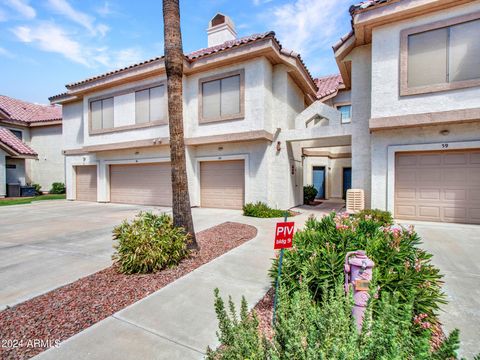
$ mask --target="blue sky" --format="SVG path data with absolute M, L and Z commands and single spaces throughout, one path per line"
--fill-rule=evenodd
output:
M 100 73 L 163 54 L 163 30 L 161 0 L 0 0 L 0 71 L 1 75 L 0 94 L 39 103 L 47 103 L 49 96 L 65 91 L 64 85 Z M 217 11 L 229 15 L 235 23 L 239 36 L 271 30 L 275 31 L 283 46 L 299 52 L 314 76 L 324 75 L 337 72 L 331 47 L 341 36 L 349 31 L 350 21 L 348 10 L 350 0 L 181 0 L 181 15 L 184 51 L 188 52 L 207 46 L 206 26 Z

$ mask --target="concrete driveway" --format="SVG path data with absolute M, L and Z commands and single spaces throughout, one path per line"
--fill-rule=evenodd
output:
M 105 204 L 85 202 L 73 202 L 61 200 L 35 202 L 31 204 L 0 207 L 0 311 L 7 306 L 11 306 L 71 282 L 107 267 L 111 264 L 112 247 L 113 243 L 111 234 L 113 227 L 126 218 L 131 218 L 141 210 L 152 210 L 156 212 L 171 212 L 170 208 L 115 204 Z M 210 209 L 193 209 L 196 232 L 226 221 L 235 221 L 241 218 L 241 212 Z
M 446 331 L 449 332 L 455 328 L 460 329 L 461 344 L 460 355 L 471 358 L 480 352 L 480 261 L 479 257 L 480 251 L 480 226 L 455 224 L 418 222 L 413 224 L 425 243 L 421 246 L 434 255 L 432 262 L 440 268 L 441 272 L 445 275 L 444 279 L 445 283 L 444 287 L 449 303 L 444 307 L 444 311 L 440 313 L 440 317 Z

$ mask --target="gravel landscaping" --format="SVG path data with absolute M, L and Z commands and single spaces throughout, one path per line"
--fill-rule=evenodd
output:
M 55 341 L 63 341 L 133 303 L 160 289 L 204 264 L 255 237 L 257 233 L 256 227 L 232 222 L 227 222 L 198 233 L 197 238 L 201 250 L 180 263 L 177 267 L 146 275 L 125 275 L 117 272 L 114 265 L 99 272 L 0 312 L 0 359 L 27 359 L 47 349 L 50 341 L 54 346 Z

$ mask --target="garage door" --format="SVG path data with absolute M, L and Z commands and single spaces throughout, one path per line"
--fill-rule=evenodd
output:
M 395 217 L 402 219 L 480 224 L 480 150 L 472 150 L 468 151 L 429 152 L 419 153 L 401 153 L 396 155 L 395 190 Z
M 76 184 L 76 200 L 87 201 L 97 201 L 97 169 L 96 165 L 88 165 L 84 166 L 75 166 Z
M 244 204 L 244 181 L 245 177 L 243 160 L 237 160 L 233 161 L 223 161 L 201 162 L 201 172 L 200 176 L 201 188 L 201 206 L 205 207 L 235 209 L 241 209 Z
M 110 201 L 116 203 L 136 204 L 145 205 L 155 205 L 170 206 L 172 201 L 171 182 L 171 172 L 170 163 L 158 163 L 152 164 L 110 165 Z

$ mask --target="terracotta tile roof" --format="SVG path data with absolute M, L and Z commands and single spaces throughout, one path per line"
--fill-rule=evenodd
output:
M 9 117 L 7 119 L 26 124 L 49 121 L 62 120 L 62 112 L 61 107 L 54 105 L 43 105 L 35 104 L 12 98 L 0 94 L 0 109 Z
M 285 55 L 297 58 L 301 63 L 310 78 L 313 82 L 313 78 L 299 54 L 282 48 L 282 46 L 276 37 L 273 31 L 263 33 L 255 34 L 248 36 L 225 42 L 219 45 L 209 47 L 194 51 L 185 55 L 186 61 L 193 62 L 200 58 L 211 55 L 240 46 L 262 40 L 266 38 L 271 38 L 276 42 L 279 47 L 281 52 Z M 84 80 L 68 84 L 65 86 L 69 90 L 77 86 L 84 84 L 116 74 L 121 73 L 130 69 L 138 67 L 155 62 L 158 62 L 164 59 L 164 56 L 160 56 L 145 61 L 112 71 L 99 75 L 88 78 Z M 68 92 L 49 97 L 50 101 L 67 96 L 68 96 Z
M 363 1 L 357 4 L 351 6 L 349 9 L 350 14 L 354 15 L 353 14 L 361 11 L 367 9 L 381 5 L 398 0 L 366 0 L 368 1 Z
M 38 154 L 27 145 L 19 139 L 9 130 L 5 128 L 0 128 L 0 144 L 4 144 L 9 148 L 21 155 L 34 156 Z
M 317 78 L 314 81 L 318 88 L 317 97 L 320 100 L 332 94 L 336 94 L 343 83 L 343 80 L 340 74 L 335 74 Z

